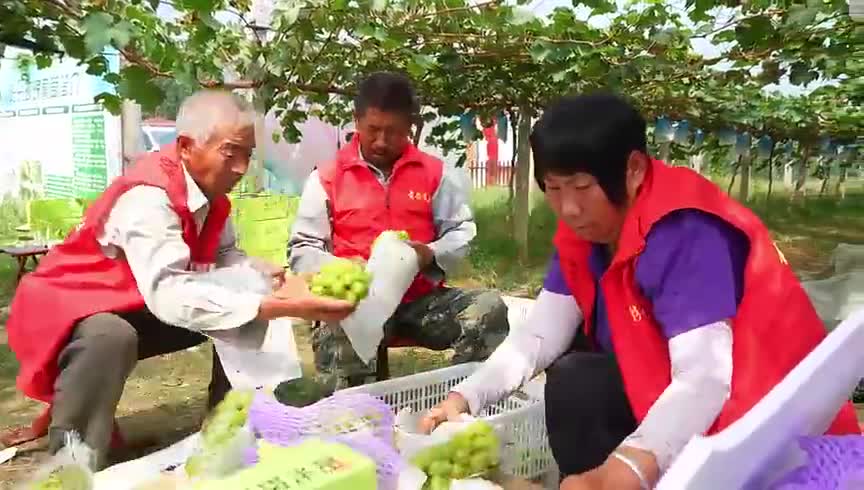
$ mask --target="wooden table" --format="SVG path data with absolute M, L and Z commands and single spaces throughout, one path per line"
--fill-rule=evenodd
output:
M 16 285 L 26 272 L 27 263 L 32 259 L 34 266 L 38 265 L 38 258 L 46 254 L 50 249 L 50 245 L 19 245 L 15 246 L 0 247 L 0 253 L 7 254 L 16 259 L 18 266 L 18 271 L 16 281 Z

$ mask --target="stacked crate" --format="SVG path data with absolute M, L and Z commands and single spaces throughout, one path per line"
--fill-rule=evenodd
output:
M 285 195 L 273 194 L 236 194 L 231 196 L 232 204 L 232 217 L 237 234 L 238 247 L 243 250 L 249 255 L 267 260 L 278 265 L 287 265 L 287 246 L 290 235 L 290 229 L 296 212 L 299 199 Z

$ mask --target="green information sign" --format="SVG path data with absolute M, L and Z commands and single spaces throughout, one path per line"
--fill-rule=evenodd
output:
M 107 163 L 105 143 L 104 115 L 100 112 L 91 114 L 73 116 L 71 120 L 72 124 L 72 149 L 73 153 L 75 197 L 94 197 L 101 193 L 107 185 Z

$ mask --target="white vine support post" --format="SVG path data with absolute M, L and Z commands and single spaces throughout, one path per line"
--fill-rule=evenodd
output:
M 256 193 L 265 189 L 267 182 L 265 168 L 266 155 L 265 149 L 272 137 L 268 132 L 266 126 L 266 114 L 263 110 L 256 113 L 255 128 L 255 140 L 256 144 L 255 159 L 251 164 L 248 172 L 252 175 Z M 259 39 L 260 43 L 266 43 L 271 35 L 271 31 L 267 28 L 271 23 L 274 7 L 273 0 L 253 0 L 250 8 L 252 25 L 261 28 L 249 33 L 250 37 Z M 254 89 L 247 89 L 247 97 L 251 100 L 254 95 Z
M 784 170 L 783 175 L 783 182 L 784 188 L 788 191 L 792 189 L 794 184 L 793 174 L 794 172 L 794 167 L 795 159 L 790 157 L 786 162 L 783 167 Z
M 121 171 L 122 175 L 125 171 L 136 159 L 144 151 L 143 142 L 141 138 L 142 110 L 139 104 L 129 99 L 123 99 L 121 107 L 121 154 L 122 158 Z
M 141 126 L 142 122 L 142 110 L 140 105 L 132 100 L 123 98 L 121 108 L 121 176 L 126 170 L 144 150 L 143 142 L 141 138 L 142 132 Z M 127 63 L 121 56 L 120 61 L 121 68 Z
M 812 149 L 810 143 L 805 143 L 802 149 L 797 173 L 797 177 L 791 198 L 792 201 L 795 201 L 806 196 L 806 181 L 809 161 Z
M 530 221 L 530 215 L 532 215 L 543 198 L 543 192 L 537 183 L 537 181 L 534 177 L 535 167 L 534 168 L 535 163 L 533 157 L 533 152 L 529 152 L 530 156 L 530 160 L 529 179 L 530 183 L 529 192 L 529 198 L 530 208 L 529 223 Z
M 696 172 L 700 174 L 702 173 L 702 169 L 704 162 L 705 153 L 700 151 L 700 152 L 690 157 L 690 165 L 692 169 Z
M 670 165 L 672 165 L 673 162 L 670 161 L 671 155 L 671 141 L 664 140 L 660 143 L 659 148 L 659 154 L 660 160 Z
M 517 131 L 517 139 L 518 143 L 515 185 L 515 196 L 513 210 L 514 235 L 516 240 L 520 259 L 526 259 L 528 254 L 528 243 L 530 208 L 530 186 L 531 164 L 531 153 L 529 141 L 529 136 L 531 128 L 531 118 L 533 111 L 529 108 L 520 108 L 520 114 Z

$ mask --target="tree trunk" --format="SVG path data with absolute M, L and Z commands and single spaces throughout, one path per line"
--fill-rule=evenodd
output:
M 418 118 L 414 135 L 413 136 L 413 142 L 414 146 L 419 146 L 422 135 L 422 133 L 424 126 L 424 121 L 422 118 Z
M 531 155 L 529 141 L 529 135 L 531 127 L 531 113 L 529 108 L 521 108 L 517 131 L 518 135 L 517 160 L 515 183 L 514 218 L 513 222 L 514 228 L 514 237 L 517 243 L 520 261 L 526 259 L 528 250 L 528 229 L 530 213 L 530 171 L 531 165 L 530 161 Z
M 831 160 L 825 159 L 828 160 L 828 164 L 825 166 L 823 178 L 820 189 L 819 195 L 820 197 L 824 195 L 829 183 L 831 174 L 831 164 L 833 163 Z
M 254 188 L 247 191 L 258 193 L 267 189 L 269 185 L 269 179 L 265 167 L 265 163 L 267 159 L 266 149 L 269 145 L 265 143 L 268 139 L 272 139 L 272 134 L 267 134 L 266 125 L 266 113 L 260 112 L 256 114 L 255 129 L 256 146 L 255 151 L 255 158 L 247 172 L 251 176 L 250 180 Z M 250 93 L 250 102 L 252 96 Z
M 510 126 L 514 128 L 512 142 L 512 153 L 509 170 L 510 171 L 508 179 L 508 209 L 513 210 L 514 202 L 514 197 L 516 168 L 519 144 L 518 125 L 519 113 L 512 110 L 509 114 L 511 121 Z
M 805 187 L 807 175 L 808 162 L 810 158 L 811 148 L 811 144 L 807 144 L 803 147 L 798 169 L 798 173 L 793 192 L 790 200 L 795 201 L 803 197 L 805 193 Z
M 733 174 L 727 188 L 727 194 L 730 195 L 734 185 L 741 163 L 741 155 L 736 162 L 733 167 Z
M 751 169 L 751 153 L 749 152 L 742 155 L 739 159 L 739 167 L 741 176 L 738 199 L 742 203 L 746 203 L 749 198 Z
M 773 161 L 776 147 L 776 143 L 772 143 L 768 159 L 768 186 L 766 200 L 768 202 L 770 202 L 772 192 L 773 184 Z

